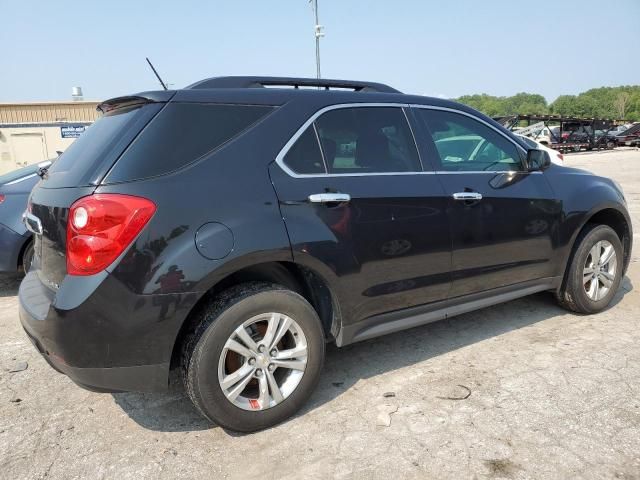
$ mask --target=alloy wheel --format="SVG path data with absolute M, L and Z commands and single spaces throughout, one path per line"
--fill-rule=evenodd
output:
M 605 297 L 611 289 L 616 277 L 617 262 L 615 248 L 608 240 L 603 240 L 596 243 L 590 250 L 585 263 L 583 271 L 583 283 L 586 294 L 592 301 L 598 301 Z
M 220 387 L 228 400 L 241 409 L 254 411 L 270 409 L 282 402 L 291 395 L 301 381 L 307 365 L 307 340 L 300 326 L 289 316 L 279 313 L 266 313 L 250 318 L 237 328 L 226 342 L 220 356 L 218 367 L 218 379 Z

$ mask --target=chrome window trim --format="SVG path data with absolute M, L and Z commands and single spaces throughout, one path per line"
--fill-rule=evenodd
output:
M 437 170 L 432 172 L 426 172 L 440 175 L 445 174 L 482 174 L 486 175 L 491 174 L 495 175 L 502 174 L 542 174 L 542 171 L 521 171 L 515 170 L 493 171 L 455 171 Z
M 20 183 L 36 176 L 37 176 L 37 173 L 33 173 L 26 176 L 18 178 L 18 179 L 12 181 L 5 184 L 6 186 L 13 185 Z
M 441 110 L 464 115 L 485 125 L 501 135 L 513 144 L 526 155 L 526 150 L 506 134 L 491 124 L 472 114 L 456 109 L 430 105 L 399 103 L 363 102 L 361 103 L 347 103 L 330 105 L 322 108 L 309 117 L 285 144 L 276 157 L 275 161 L 286 174 L 294 178 L 350 177 L 381 176 L 424 175 L 445 174 L 490 174 L 494 175 L 508 173 L 534 173 L 539 174 L 543 172 L 516 171 L 512 170 L 502 171 L 461 171 L 425 170 L 425 166 L 422 160 L 413 128 L 406 112 L 406 108 Z M 365 108 L 367 107 L 390 107 L 401 108 L 413 137 L 422 171 L 351 173 L 327 173 L 328 169 L 317 129 L 314 124 L 314 129 L 325 168 L 325 173 L 305 174 L 299 174 L 290 169 L 284 162 L 284 158 L 294 144 L 310 125 L 323 114 L 329 111 L 348 108 Z

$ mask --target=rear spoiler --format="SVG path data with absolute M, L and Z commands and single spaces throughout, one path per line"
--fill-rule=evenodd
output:
M 149 103 L 161 103 L 169 101 L 175 93 L 175 91 L 152 91 L 148 92 L 143 92 L 136 95 L 117 97 L 107 100 L 99 104 L 96 109 L 102 113 L 106 113 L 115 109 L 144 104 Z

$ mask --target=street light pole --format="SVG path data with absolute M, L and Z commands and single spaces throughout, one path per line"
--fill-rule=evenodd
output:
M 316 52 L 316 56 L 317 78 L 319 79 L 321 78 L 320 57 L 320 38 L 324 37 L 323 26 L 319 24 L 318 4 L 318 0 L 311 0 L 315 16 L 315 24 L 314 31 L 315 29 Z

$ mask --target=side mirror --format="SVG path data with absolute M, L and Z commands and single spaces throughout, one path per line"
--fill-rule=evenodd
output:
M 550 156 L 546 151 L 542 150 L 534 149 L 530 149 L 527 153 L 527 163 L 529 171 L 540 171 L 545 169 L 550 166 L 551 162 Z

